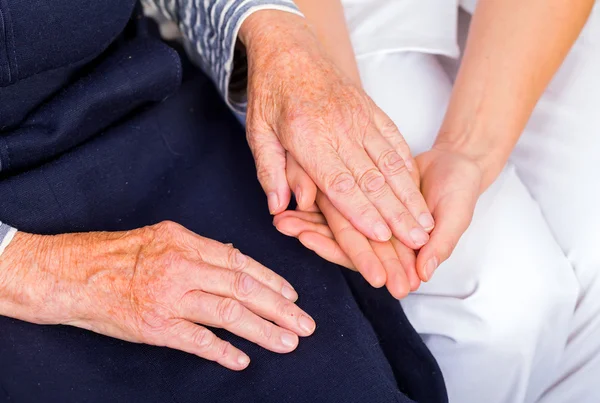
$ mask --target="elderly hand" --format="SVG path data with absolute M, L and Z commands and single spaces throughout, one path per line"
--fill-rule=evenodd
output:
M 309 336 L 316 329 L 313 319 L 294 304 L 297 294 L 283 278 L 228 245 L 201 237 L 174 223 L 166 222 L 149 227 L 124 233 L 69 234 L 52 237 L 18 233 L 0 260 L 0 314 L 39 324 L 69 324 L 128 341 L 151 344 L 181 350 L 218 363 L 233 370 L 241 370 L 247 367 L 250 361 L 248 356 L 201 325 L 222 328 L 277 353 L 288 353 L 296 348 L 299 336 Z
M 286 172 L 289 185 L 295 189 L 298 211 L 286 211 L 275 216 L 274 224 L 279 231 L 286 235 L 298 238 L 302 244 L 327 260 L 361 273 L 366 280 L 374 287 L 380 287 L 385 284 L 392 295 L 400 299 L 419 287 L 420 281 L 415 269 L 416 259 L 414 251 L 393 237 L 390 241 L 384 242 L 371 241 L 351 225 L 322 193 L 318 191 L 308 176 L 292 157 L 288 154 Z
M 434 221 L 421 194 L 411 178 L 415 164 L 409 148 L 393 123 L 358 86 L 340 72 L 329 58 L 302 18 L 291 14 L 275 11 L 259 11 L 244 21 L 239 37 L 247 49 L 249 68 L 247 131 L 248 141 L 255 158 L 259 179 L 268 197 L 270 210 L 274 214 L 280 213 L 287 207 L 290 197 L 285 170 L 286 150 L 296 159 L 312 180 L 346 219 L 363 234 L 374 241 L 389 241 L 392 234 L 412 249 L 421 248 L 429 239 L 428 231 L 434 227 Z

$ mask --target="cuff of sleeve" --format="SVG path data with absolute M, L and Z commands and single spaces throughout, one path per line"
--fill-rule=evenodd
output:
M 0 256 L 1 256 L 14 237 L 17 231 L 16 229 L 11 227 L 4 223 L 0 222 Z
M 245 50 L 241 45 L 236 46 L 238 43 L 238 33 L 244 21 L 252 14 L 258 11 L 265 10 L 277 10 L 289 12 L 301 16 L 303 16 L 293 2 L 294 1 L 282 0 L 277 2 L 269 1 L 268 4 L 256 4 L 262 1 L 254 1 L 244 2 L 235 10 L 231 20 L 231 24 L 227 27 L 224 42 L 223 40 L 224 48 L 221 55 L 222 60 L 213 67 L 219 69 L 214 76 L 217 78 L 217 84 L 229 107 L 238 113 L 245 114 L 247 107 L 247 83 L 248 77 L 247 62 Z

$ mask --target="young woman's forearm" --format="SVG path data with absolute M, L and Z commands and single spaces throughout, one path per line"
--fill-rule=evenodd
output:
M 594 0 L 480 0 L 472 22 L 463 62 L 458 75 L 447 114 L 435 147 L 458 150 L 477 161 L 484 173 L 483 191 L 492 182 L 502 169 L 527 122 L 537 102 L 583 28 L 593 6 Z
M 316 35 L 336 64 L 344 73 L 358 84 L 360 84 L 360 77 L 358 69 L 346 24 L 342 5 L 339 0 L 296 0 L 295 2 L 298 7 L 303 13 L 313 29 Z

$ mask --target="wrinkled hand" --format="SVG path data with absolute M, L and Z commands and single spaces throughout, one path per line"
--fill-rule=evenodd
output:
M 249 66 L 247 129 L 248 142 L 255 157 L 259 179 L 268 196 L 270 209 L 273 214 L 282 212 L 288 205 L 290 192 L 286 177 L 286 150 L 290 153 L 335 207 L 356 228 L 372 240 L 387 241 L 394 235 L 410 248 L 419 248 L 429 240 L 427 231 L 434 227 L 434 221 L 421 194 L 411 177 L 415 164 L 408 146 L 394 124 L 373 102 L 362 89 L 345 77 L 328 58 L 315 37 L 302 19 L 294 15 L 273 11 L 254 13 L 243 25 L 240 37 L 247 49 Z
M 289 154 L 287 160 L 287 176 L 290 186 L 294 189 L 298 207 L 298 211 L 286 211 L 275 216 L 274 224 L 279 231 L 289 236 L 297 237 L 302 244 L 327 260 L 361 273 L 366 280 L 374 287 L 386 286 L 393 296 L 400 299 L 419 287 L 420 281 L 415 269 L 416 259 L 414 251 L 393 237 L 390 241 L 378 242 L 369 240 L 346 220 L 324 195 L 318 191 L 308 176 Z
M 436 226 L 432 232 L 430 241 L 417 253 L 393 239 L 390 243 L 397 254 L 392 253 L 392 248 L 384 243 L 370 242 L 349 223 L 321 193 L 317 197 L 317 204 L 323 214 L 311 207 L 311 212 L 301 211 L 287 211 L 276 216 L 274 222 L 279 231 L 289 236 L 297 237 L 305 246 L 331 262 L 353 269 L 357 268 L 373 286 L 382 286 L 382 276 L 387 275 L 385 282 L 392 295 L 400 299 L 407 294 L 407 280 L 411 291 L 417 290 L 420 280 L 429 281 L 438 265 L 450 256 L 460 238 L 471 222 L 476 202 L 479 197 L 482 179 L 482 172 L 478 165 L 460 153 L 441 149 L 434 149 L 419 155 L 416 159 L 421 178 L 421 188 L 436 221 Z M 298 201 L 298 205 L 305 209 L 310 206 L 312 191 L 301 171 L 292 161 L 288 166 L 288 175 L 290 182 L 303 189 L 302 197 Z M 402 277 L 400 268 L 404 270 L 406 276 Z
M 174 223 L 166 222 L 138 230 L 124 233 L 103 233 L 75 234 L 47 237 L 19 233 L 3 255 L 0 282 L 0 314 L 40 324 L 69 324 L 128 341 L 163 346 L 184 351 L 218 363 L 233 370 L 241 370 L 247 367 L 250 360 L 248 356 L 201 325 L 225 329 L 276 353 L 288 353 L 297 347 L 298 337 L 313 334 L 315 322 L 294 303 L 298 295 L 284 279 L 232 247 L 197 235 Z

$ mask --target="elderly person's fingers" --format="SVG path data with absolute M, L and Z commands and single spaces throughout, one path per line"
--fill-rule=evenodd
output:
M 314 331 L 316 326 L 313 319 L 292 302 L 272 290 L 250 275 L 244 272 L 228 270 L 212 266 L 202 266 L 189 280 L 190 287 L 208 293 L 236 300 L 256 314 L 296 333 L 301 336 L 310 336 Z
M 15 312 L 17 318 L 37 323 L 52 324 L 66 324 L 92 330 L 105 335 L 129 341 L 171 347 L 192 353 L 236 370 L 245 368 L 249 361 L 247 356 L 200 325 L 224 328 L 273 351 L 286 354 L 298 345 L 298 336 L 310 336 L 316 328 L 314 320 L 293 302 L 298 296 L 287 282 L 270 270 L 242 254 L 231 246 L 201 237 L 173 222 L 161 223 L 128 232 L 68 234 L 51 237 L 17 233 L 9 253 L 29 260 L 18 263 L 35 269 L 17 271 L 21 277 L 16 282 L 38 284 L 31 279 L 52 278 L 53 296 L 51 301 L 47 299 L 46 284 L 26 302 L 37 308 L 33 314 Z M 44 254 L 27 253 L 32 244 Z
M 285 210 L 289 204 L 291 195 L 290 190 L 286 176 L 286 151 L 281 145 L 278 139 L 267 128 L 265 131 L 248 137 L 248 143 L 253 154 L 256 166 L 258 179 L 267 197 L 269 210 L 272 215 L 277 214 Z
M 221 297 L 199 291 L 193 291 L 185 295 L 180 304 L 178 311 L 182 318 L 197 323 L 201 323 L 214 328 L 221 328 L 259 345 L 271 351 L 279 353 L 289 353 L 297 347 L 299 340 L 297 334 L 279 327 L 255 314 L 238 301 L 234 299 Z
M 424 230 L 434 226 L 427 214 L 427 207 L 404 166 L 414 167 L 409 151 L 395 136 L 400 135 L 396 130 L 392 136 L 378 113 L 382 113 L 359 85 L 349 79 L 336 67 L 311 33 L 303 31 L 285 52 L 249 52 L 247 135 L 254 148 L 262 149 L 256 145 L 265 141 L 266 128 L 275 136 L 317 186 L 341 213 L 356 229 L 373 241 L 387 241 L 394 235 L 413 248 L 418 248 L 427 242 L 428 236 Z M 391 144 L 383 137 L 384 133 L 395 143 Z M 399 153 L 406 158 L 401 161 L 395 156 Z M 301 200 L 302 209 L 307 206 Z M 376 164 L 381 161 L 382 168 Z
M 288 183 L 294 194 L 297 202 L 298 210 L 305 211 L 314 210 L 317 188 L 313 181 L 310 177 L 289 153 L 287 153 L 286 161 L 287 163 L 286 171 Z
M 392 119 L 377 106 L 374 106 L 375 111 L 374 116 L 374 123 L 385 140 L 393 147 L 403 160 L 404 163 L 418 189 L 420 186 L 420 177 L 417 163 L 413 156 L 409 146 Z M 426 230 L 428 228 L 424 226 Z
M 380 185 L 382 181 L 377 177 L 377 173 L 369 168 L 362 167 L 361 171 L 351 172 L 333 149 L 328 147 L 320 151 L 319 162 L 313 166 L 314 178 L 318 186 L 327 196 L 335 206 L 350 222 L 353 226 L 373 240 L 386 241 L 391 238 L 392 232 L 381 214 L 365 194 L 360 187 L 371 189 Z M 365 154 L 363 157 L 369 158 Z
M 198 245 L 201 249 L 201 259 L 205 262 L 215 266 L 226 268 L 235 271 L 243 272 L 247 273 L 268 287 L 275 292 L 279 293 L 289 300 L 294 302 L 298 299 L 298 295 L 292 285 L 282 277 L 241 252 L 230 244 L 225 244 L 206 238 L 200 237 L 190 232 L 188 233 L 193 237 L 192 242 Z
M 363 144 L 372 160 L 376 162 L 378 168 L 393 191 L 395 195 L 410 214 L 410 223 L 409 234 L 415 233 L 416 238 L 423 239 L 422 235 L 417 235 L 423 230 L 430 232 L 434 226 L 434 220 L 420 191 L 418 183 L 414 178 L 414 174 L 419 175 L 415 164 L 409 169 L 406 160 L 397 151 L 382 135 L 380 130 L 370 130 L 367 134 Z M 412 246 L 403 238 L 404 231 L 394 231 L 394 235 L 408 246 Z M 396 137 L 401 138 L 396 143 L 407 145 L 396 128 Z M 391 126 L 386 126 L 384 130 L 390 131 L 395 129 L 395 125 L 389 120 Z M 387 133 L 388 138 L 395 137 Z
M 250 362 L 250 358 L 244 353 L 229 343 L 220 339 L 213 333 L 204 327 L 195 324 L 186 320 L 180 319 L 174 321 L 165 334 L 164 342 L 157 340 L 153 344 L 162 345 L 174 349 L 186 352 L 207 360 L 216 362 L 221 365 L 236 372 L 247 368 Z

